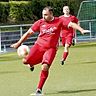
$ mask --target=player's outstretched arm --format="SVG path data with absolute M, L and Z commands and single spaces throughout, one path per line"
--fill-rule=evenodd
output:
M 27 41 L 27 39 L 31 34 L 32 36 L 33 30 L 32 32 L 31 27 L 20 39 L 19 41 L 11 45 L 10 47 L 15 48 L 17 49 L 26 39 Z
M 90 33 L 90 30 L 85 30 L 77 24 L 72 22 L 70 22 L 68 26 L 78 30 L 83 34 L 86 33 Z

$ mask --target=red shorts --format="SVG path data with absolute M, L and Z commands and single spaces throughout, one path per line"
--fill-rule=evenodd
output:
M 73 36 L 67 36 L 65 37 L 61 37 L 62 41 L 62 45 L 65 46 L 65 44 L 68 44 L 70 47 L 72 43 Z
M 51 48 L 47 49 L 42 47 L 37 44 L 35 44 L 35 46 L 34 44 L 30 50 L 30 51 L 29 55 L 26 57 L 27 63 L 28 64 L 30 64 L 32 66 L 37 64 L 40 63 L 44 64 L 45 63 L 49 65 L 50 66 L 51 65 L 53 60 L 54 60 L 56 53 L 57 49 L 55 48 Z

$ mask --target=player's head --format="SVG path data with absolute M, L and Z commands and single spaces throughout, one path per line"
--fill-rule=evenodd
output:
M 53 8 L 52 8 L 49 6 L 48 6 L 44 8 L 42 12 L 42 17 L 47 21 L 51 21 L 53 17 Z
M 69 14 L 70 12 L 69 6 L 64 6 L 63 9 L 63 13 L 65 14 Z

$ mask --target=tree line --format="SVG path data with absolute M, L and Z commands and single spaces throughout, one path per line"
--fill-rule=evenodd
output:
M 4 2 L 0 2 L 0 24 L 8 24 L 21 23 L 19 24 L 24 23 L 32 23 L 36 20 L 40 19 L 42 17 L 42 13 L 41 13 L 43 8 L 46 6 L 52 6 L 54 10 L 54 15 L 57 16 L 61 15 L 63 14 L 62 9 L 64 5 L 68 5 L 70 7 L 71 13 L 72 14 L 76 16 L 78 11 L 79 6 L 81 1 L 84 1 L 82 0 L 20 0 L 22 1 L 18 0 L 13 0 L 15 1 L 11 0 L 10 1 L 8 0 L 1 0 Z

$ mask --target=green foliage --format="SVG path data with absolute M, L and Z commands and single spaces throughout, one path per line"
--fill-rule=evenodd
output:
M 54 13 L 55 16 L 61 16 L 59 15 L 63 14 L 63 6 L 66 5 L 67 5 L 67 1 L 65 0 L 53 0 Z
M 45 3 L 43 2 L 46 0 L 32 0 L 31 6 L 33 6 L 31 8 L 33 13 L 35 17 L 40 18 L 41 18 L 41 13 L 42 15 L 41 11 L 43 8 Z
M 10 13 L 9 18 L 10 16 L 10 21 L 13 22 L 23 21 L 32 20 L 33 19 L 32 16 L 33 14 L 31 8 L 30 9 L 31 5 L 30 2 L 23 2 L 25 1 L 18 2 L 12 1 L 14 2 L 9 2 L 10 6 Z
M 43 14 L 41 13 L 43 8 L 47 6 L 52 6 L 54 10 L 54 15 L 57 16 L 61 15 L 62 14 L 62 10 L 63 6 L 68 2 L 65 0 L 32 0 L 32 10 L 33 14 L 39 18 L 43 17 L 41 15 Z
M 9 10 L 9 6 L 8 2 L 0 2 L 0 22 L 2 23 L 3 22 L 7 22 L 8 20 Z
M 9 0 L 0 0 L 2 2 L 9 2 Z
M 29 22 L 31 23 L 35 21 L 36 20 L 40 19 L 42 16 L 42 9 L 46 6 L 52 6 L 54 10 L 54 14 L 55 16 L 59 16 L 63 14 L 62 9 L 64 5 L 69 5 L 70 9 L 71 9 L 71 13 L 76 15 L 77 13 L 80 1 L 76 0 L 26 0 L 28 1 L 24 0 L 26 1 L 22 0 L 21 1 L 19 0 L 9 0 L 9 2 L 1 3 L 0 1 L 0 23 L 8 23 L 6 22 L 11 23 L 23 23 L 27 22 L 25 23 Z
M 11 1 L 32 1 L 30 0 L 8 0 Z

